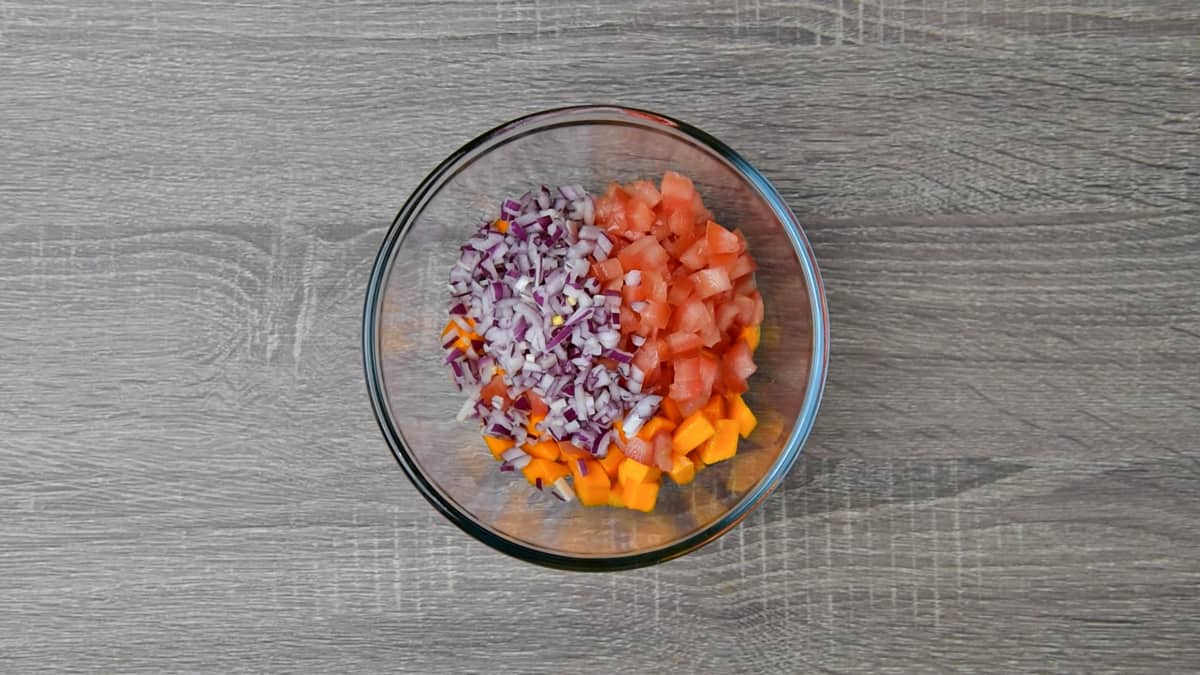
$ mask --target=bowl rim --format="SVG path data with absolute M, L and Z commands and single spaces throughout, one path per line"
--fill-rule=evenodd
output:
M 796 217 L 772 184 L 743 157 L 720 140 L 694 126 L 660 113 L 616 105 L 578 105 L 546 109 L 518 117 L 477 135 L 442 161 L 420 182 L 392 221 L 376 256 L 365 295 L 362 328 L 362 356 L 367 387 L 377 422 L 403 472 L 430 504 L 454 525 L 493 549 L 522 560 L 547 567 L 577 571 L 615 571 L 647 566 L 674 559 L 714 541 L 748 516 L 782 482 L 800 456 L 804 443 L 810 435 L 821 400 L 828 371 L 828 317 L 824 287 L 813 251 Z M 379 351 L 378 326 L 391 259 L 433 188 L 460 169 L 459 163 L 476 149 L 509 134 L 525 135 L 548 127 L 589 123 L 588 115 L 598 118 L 590 122 L 617 120 L 635 126 L 669 128 L 681 133 L 718 155 L 751 184 L 781 222 L 802 267 L 808 293 L 812 331 L 812 360 L 803 403 L 795 425 L 778 458 L 761 480 L 723 515 L 687 536 L 654 549 L 607 556 L 575 556 L 541 549 L 505 536 L 486 527 L 445 497 L 424 475 L 399 434 L 388 408 Z

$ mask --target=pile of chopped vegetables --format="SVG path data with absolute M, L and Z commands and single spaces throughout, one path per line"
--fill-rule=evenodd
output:
M 764 304 L 754 282 L 755 265 L 742 234 L 715 223 L 688 177 L 668 171 L 659 185 L 643 179 L 624 186 L 614 183 L 596 198 L 579 186 L 543 187 L 502 203 L 498 218 L 485 220 L 464 246 L 450 276 L 450 319 L 442 334 L 445 360 L 459 388 L 470 394 L 457 418 L 480 420 L 484 441 L 504 472 L 522 471 L 529 483 L 563 500 L 652 511 L 664 472 L 680 485 L 690 482 L 700 468 L 735 456 L 739 437 L 748 437 L 758 422 L 742 397 L 756 368 L 752 356 L 759 343 Z

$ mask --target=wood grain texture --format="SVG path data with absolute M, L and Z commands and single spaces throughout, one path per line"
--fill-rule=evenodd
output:
M 1200 6 L 1186 0 L 685 2 L 319 2 L 298 6 L 206 0 L 86 1 L 63 4 L 0 0 L 0 670 L 412 671 L 641 672 L 1182 671 L 1200 662 L 1200 92 Z M 828 284 L 834 349 L 826 401 L 801 465 L 760 511 L 713 546 L 658 568 L 596 577 L 527 567 L 484 548 L 439 519 L 402 477 L 375 428 L 362 382 L 357 330 L 368 269 L 388 222 L 423 173 L 475 131 L 542 106 L 612 100 L 664 111 L 694 122 L 737 147 L 774 181 L 806 224 Z

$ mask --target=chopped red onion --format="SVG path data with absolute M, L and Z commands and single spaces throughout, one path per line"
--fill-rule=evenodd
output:
M 575 496 L 574 490 L 565 477 L 559 477 L 552 485 L 552 494 L 556 497 L 565 502 L 569 502 L 574 500 Z
M 613 349 L 606 349 L 603 353 L 604 357 L 612 359 L 620 363 L 631 363 L 634 357 L 633 354 L 619 350 Z
M 450 270 L 451 318 L 458 330 L 443 345 L 456 385 L 471 392 L 459 418 L 480 417 L 486 433 L 513 440 L 518 446 L 527 440 L 532 404 L 528 391 L 546 401 L 550 410 L 537 429 L 555 440 L 570 441 L 602 458 L 613 440 L 612 425 L 623 417 L 627 426 L 640 425 L 653 414 L 630 365 L 634 354 L 620 349 L 620 292 L 602 290 L 599 281 L 589 273 L 591 260 L 603 260 L 613 250 L 613 241 L 595 225 L 593 199 L 578 186 L 563 186 L 553 193 L 545 185 L 515 200 L 504 200 L 499 213 L 510 223 L 506 233 L 485 221 L 460 251 L 459 262 Z M 500 372 L 507 394 L 477 402 L 477 389 Z M 531 457 L 516 447 L 504 454 L 502 470 L 518 470 L 527 465 Z M 460 350 L 459 335 L 482 335 Z M 615 369 L 597 360 L 604 356 L 616 362 Z M 574 498 L 568 483 L 564 492 L 560 499 Z M 641 283 L 637 273 L 627 281 Z

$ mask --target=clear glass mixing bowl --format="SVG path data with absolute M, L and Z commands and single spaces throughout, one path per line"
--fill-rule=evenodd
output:
M 466 532 L 495 549 L 530 562 L 566 569 L 615 570 L 654 564 L 692 551 L 728 531 L 768 496 L 796 461 L 817 413 L 826 375 L 828 334 L 825 295 L 812 251 L 793 214 L 770 183 L 742 157 L 713 137 L 685 123 L 650 112 L 611 106 L 588 106 L 549 110 L 523 117 L 486 132 L 449 156 L 420 184 L 398 214 L 379 251 L 366 296 L 363 324 L 364 363 L 369 392 L 381 429 L 402 469 L 434 507 Z M 442 363 L 440 332 L 447 319 L 448 272 L 482 216 L 493 217 L 501 200 L 542 184 L 580 184 L 598 193 L 608 182 L 660 177 L 667 168 L 690 176 L 719 223 L 742 229 L 758 264 L 757 280 L 766 308 L 762 343 L 754 357 L 759 367 L 746 398 L 761 423 L 732 460 L 707 467 L 691 485 L 677 486 L 665 480 L 653 513 L 563 503 L 530 487 L 519 475 L 501 473 L 480 439 L 477 425 L 454 420 L 463 400 Z

